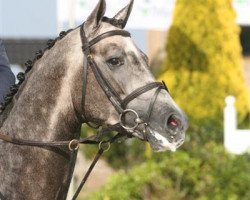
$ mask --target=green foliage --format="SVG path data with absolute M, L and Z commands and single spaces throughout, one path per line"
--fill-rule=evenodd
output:
M 125 169 L 142 162 L 148 157 L 150 157 L 151 150 L 149 150 L 150 147 L 146 143 L 134 138 L 124 141 L 116 142 L 111 145 L 111 150 L 105 153 L 103 156 L 106 160 L 113 168 L 117 169 L 121 168 Z M 89 159 L 92 159 L 95 155 L 98 150 L 98 145 L 83 145 L 79 148 L 85 156 Z M 81 131 L 81 137 L 86 137 L 91 135 L 96 134 L 96 130 L 95 130 L 91 128 L 86 125 L 83 125 Z M 106 134 L 106 139 L 110 137 L 115 134 L 108 134 L 107 136 Z
M 154 154 L 154 160 L 150 160 L 128 172 L 122 171 L 112 177 L 103 189 L 93 194 L 89 199 L 96 200 L 143 200 L 147 199 L 158 200 L 165 199 L 163 200 L 181 199 L 190 200 L 194 199 L 203 200 L 211 199 L 216 200 L 220 200 L 229 199 L 234 200 L 238 199 L 245 200 L 249 199 L 250 193 L 250 187 L 249 183 L 250 179 L 250 159 L 249 155 L 237 156 L 233 156 L 226 153 L 223 147 L 212 142 L 209 142 L 201 148 L 194 145 L 188 153 L 185 151 L 179 151 L 175 153 L 170 153 Z
M 163 67 L 164 73 L 160 78 L 165 80 L 169 87 L 171 94 L 179 105 L 188 115 L 190 127 L 186 139 L 185 145 L 175 153 L 166 152 L 159 154 L 153 154 L 149 160 L 137 167 L 128 168 L 150 157 L 151 153 L 146 146 L 137 142 L 130 142 L 123 144 L 118 144 L 107 156 L 108 162 L 117 167 L 123 166 L 130 171 L 123 170 L 111 177 L 108 183 L 99 191 L 91 195 L 88 199 L 95 200 L 181 200 L 248 200 L 250 195 L 250 155 L 234 156 L 226 153 L 221 144 L 224 101 L 225 96 L 230 95 L 236 96 L 240 122 L 242 122 L 250 112 L 250 104 L 249 93 L 243 81 L 240 44 L 239 43 L 239 28 L 235 24 L 235 14 L 232 9 L 231 0 L 209 0 L 205 1 L 197 0 L 177 0 L 172 27 L 170 29 L 166 48 L 167 54 Z
M 161 75 L 160 79 L 164 79 L 169 86 L 171 94 L 183 110 L 187 113 L 191 127 L 195 124 L 204 127 L 210 131 L 209 138 L 221 139 L 222 134 L 218 135 L 218 130 L 222 130 L 224 99 L 227 95 L 232 95 L 236 96 L 237 100 L 236 104 L 239 116 L 239 121 L 243 122 L 250 111 L 250 103 L 249 92 L 244 81 L 241 58 L 241 50 L 239 40 L 239 28 L 235 23 L 235 14 L 232 8 L 230 0 L 212 0 L 202 1 L 192 0 L 188 1 L 182 0 L 177 0 L 174 15 L 173 23 L 168 34 L 168 39 L 166 49 L 167 55 L 163 65 L 165 73 Z

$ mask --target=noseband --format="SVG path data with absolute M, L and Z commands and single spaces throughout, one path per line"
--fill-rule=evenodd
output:
M 86 58 L 87 58 L 87 62 L 83 68 L 83 78 L 82 95 L 82 99 L 81 103 L 82 109 L 81 109 L 85 114 L 85 101 L 87 82 L 87 75 L 88 67 L 90 66 L 98 83 L 120 116 L 119 121 L 120 126 L 129 133 L 131 133 L 135 131 L 137 127 L 141 124 L 148 125 L 150 119 L 154 104 L 161 89 L 168 90 L 164 82 L 152 82 L 139 88 L 138 88 L 128 95 L 122 100 L 118 94 L 109 82 L 105 77 L 100 69 L 94 59 L 94 55 L 91 54 L 91 47 L 100 41 L 104 39 L 109 37 L 116 36 L 131 37 L 130 33 L 124 30 L 114 30 L 106 32 L 89 41 L 86 36 L 84 29 L 84 23 L 80 28 L 80 32 L 82 44 L 82 50 Z M 127 108 L 128 104 L 139 96 L 155 88 L 157 88 L 152 98 L 148 108 L 147 115 L 146 119 L 142 120 L 136 111 L 132 109 Z M 134 124 L 130 125 L 126 124 L 122 119 L 129 113 L 135 116 Z M 89 122 L 84 114 L 82 116 L 84 122 L 87 123 Z M 147 139 L 144 134 L 144 139 Z
M 79 146 L 79 144 L 99 144 L 99 150 L 96 155 L 85 175 L 75 193 L 72 200 L 76 199 L 86 181 L 95 165 L 102 154 L 102 153 L 108 149 L 110 144 L 116 141 L 120 138 L 125 137 L 131 137 L 131 133 L 136 132 L 139 125 L 144 125 L 144 130 L 143 132 L 144 136 L 143 140 L 148 140 L 145 134 L 147 125 L 148 126 L 154 105 L 158 95 L 162 89 L 168 90 L 164 82 L 152 82 L 135 90 L 123 99 L 122 100 L 118 94 L 109 82 L 105 77 L 100 69 L 96 63 L 94 59 L 94 55 L 91 54 L 91 47 L 100 41 L 108 37 L 117 36 L 130 37 L 130 33 L 126 31 L 122 30 L 115 30 L 106 32 L 89 41 L 88 40 L 85 34 L 84 27 L 84 23 L 80 28 L 80 35 L 82 43 L 82 50 L 84 54 L 87 59 L 87 61 L 83 67 L 83 78 L 82 93 L 81 106 L 82 116 L 83 122 L 89 124 L 89 122 L 85 116 L 85 101 L 87 82 L 87 77 L 88 67 L 90 66 L 98 83 L 111 103 L 120 116 L 117 124 L 111 126 L 105 127 L 97 131 L 97 135 L 94 135 L 86 138 L 74 139 L 70 141 L 55 141 L 49 142 L 37 141 L 21 139 L 17 139 L 5 134 L 0 134 L 0 140 L 17 145 L 29 146 L 46 148 L 51 147 L 63 147 L 68 146 L 68 149 L 73 153 L 75 153 Z M 128 108 L 128 104 L 139 96 L 155 88 L 157 88 L 150 102 L 147 112 L 147 116 L 142 119 L 136 111 L 132 109 Z M 130 114 L 135 116 L 134 124 L 129 125 L 123 120 L 129 112 Z M 101 140 L 99 138 L 112 131 L 116 131 L 118 134 L 109 139 L 105 140 Z

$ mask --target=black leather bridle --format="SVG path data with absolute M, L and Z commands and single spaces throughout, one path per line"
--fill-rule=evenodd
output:
M 91 53 L 91 47 L 100 41 L 104 39 L 109 37 L 116 36 L 131 37 L 130 33 L 124 30 L 114 30 L 106 32 L 101 34 L 95 38 L 89 41 L 88 40 L 85 34 L 84 27 L 84 23 L 80 28 L 80 32 L 82 44 L 82 50 L 84 54 L 87 59 L 87 62 L 84 67 L 83 72 L 82 102 L 81 100 L 81 104 L 83 113 L 85 113 L 85 108 L 84 110 L 86 92 L 87 82 L 87 77 L 88 67 L 90 66 L 98 83 L 120 116 L 119 121 L 120 126 L 127 131 L 131 133 L 139 126 L 137 125 L 143 124 L 147 125 L 150 119 L 154 104 L 161 89 L 168 90 L 164 82 L 152 82 L 135 90 L 123 99 L 122 100 L 118 94 L 109 82 L 105 77 L 100 69 L 96 63 L 94 57 Z M 157 88 L 152 98 L 148 108 L 147 115 L 146 119 L 142 120 L 136 111 L 132 109 L 128 109 L 127 107 L 130 102 L 139 96 L 155 88 Z M 124 123 L 122 119 L 129 113 L 133 114 L 135 117 L 134 125 L 129 126 Z M 83 114 L 82 117 L 85 123 L 88 122 L 87 118 Z
M 87 77 L 88 67 L 90 66 L 98 83 L 111 103 L 120 116 L 119 121 L 117 124 L 101 128 L 97 133 L 98 134 L 86 138 L 74 139 L 70 141 L 51 141 L 46 142 L 13 138 L 8 135 L 0 133 L 0 140 L 10 143 L 18 145 L 30 146 L 46 148 L 49 147 L 63 147 L 67 146 L 71 152 L 76 152 L 80 144 L 99 144 L 99 150 L 96 155 L 93 161 L 80 184 L 75 194 L 71 200 L 75 200 L 80 192 L 87 179 L 98 160 L 104 151 L 105 151 L 109 148 L 110 144 L 123 137 L 127 138 L 133 136 L 130 134 L 137 130 L 139 125 L 143 125 L 146 128 L 149 124 L 150 119 L 154 105 L 159 93 L 163 89 L 167 91 L 168 90 L 164 82 L 152 82 L 135 90 L 123 99 L 122 100 L 118 94 L 103 74 L 101 70 L 96 63 L 94 59 L 94 55 L 91 54 L 91 47 L 100 41 L 104 39 L 109 37 L 116 36 L 131 37 L 129 32 L 122 30 L 114 30 L 106 32 L 89 41 L 88 40 L 85 34 L 84 28 L 84 24 L 80 26 L 80 35 L 82 43 L 82 50 L 84 54 L 87 59 L 83 67 L 83 76 L 82 95 L 81 106 L 83 123 L 90 123 L 85 116 L 85 101 L 87 85 Z M 135 110 L 128 108 L 128 104 L 139 96 L 155 88 L 157 88 L 149 104 L 147 112 L 147 116 L 142 119 Z M 134 125 L 128 125 L 123 119 L 129 113 L 135 116 Z M 118 133 L 111 138 L 106 140 L 100 140 L 101 137 L 112 131 L 116 131 Z M 144 132 L 144 140 L 148 140 Z

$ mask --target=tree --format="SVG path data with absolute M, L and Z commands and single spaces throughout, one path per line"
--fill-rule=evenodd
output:
M 218 128 L 221 130 L 223 119 L 224 98 L 228 95 L 233 95 L 237 98 L 237 102 L 236 106 L 239 114 L 239 119 L 242 123 L 250 113 L 250 104 L 249 91 L 244 81 L 241 57 L 241 49 L 239 39 L 240 28 L 235 24 L 236 19 L 236 15 L 233 9 L 231 0 L 222 0 L 218 1 L 214 0 L 201 1 L 193 0 L 188 1 L 182 0 L 177 0 L 174 15 L 173 23 L 169 30 L 166 48 L 167 54 L 163 66 L 165 72 L 160 78 L 165 79 L 171 90 L 171 94 L 177 102 L 184 110 L 187 114 L 189 118 L 191 126 L 195 124 L 209 129 Z M 218 139 L 218 137 L 214 134 L 213 136 Z

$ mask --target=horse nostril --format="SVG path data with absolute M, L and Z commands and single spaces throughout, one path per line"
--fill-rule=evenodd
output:
M 178 118 L 174 115 L 172 115 L 168 118 L 167 123 L 167 127 L 172 130 L 174 130 L 178 128 L 180 124 L 180 122 Z

